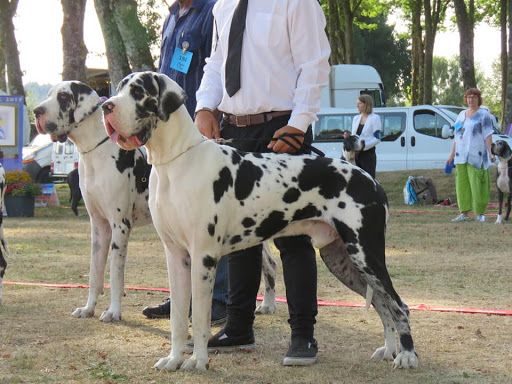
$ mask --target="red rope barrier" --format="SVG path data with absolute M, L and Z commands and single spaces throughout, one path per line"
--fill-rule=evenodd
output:
M 454 313 L 479 314 L 505 316 L 512 316 L 512 310 L 490 309 L 468 308 L 460 308 L 456 307 L 452 308 L 430 306 L 421 304 L 409 306 L 409 310 L 418 311 L 451 312 Z M 4 281 L 4 285 L 32 286 L 58 288 L 66 289 L 71 288 L 89 288 L 89 285 L 83 284 L 66 284 L 46 283 L 16 282 Z M 364 308 L 366 304 L 360 303 L 354 303 L 319 300 L 318 301 L 318 306 L 325 306 L 350 307 L 357 308 Z M 152 291 L 169 292 L 169 288 L 134 287 L 125 287 L 125 290 Z M 286 303 L 286 298 L 280 297 L 276 297 L 276 302 Z M 258 295 L 256 300 L 262 301 L 264 296 Z M 109 286 L 105 286 L 104 289 L 109 289 Z

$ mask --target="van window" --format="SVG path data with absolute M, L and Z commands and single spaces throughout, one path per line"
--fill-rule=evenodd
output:
M 382 136 L 381 141 L 386 141 L 391 142 L 397 140 L 402 134 L 405 130 L 406 124 L 406 113 L 402 112 L 397 112 L 393 113 L 376 113 L 381 117 L 382 129 Z
M 68 141 L 65 142 L 65 154 L 73 154 L 74 150 L 74 144 L 68 140 Z
M 360 90 L 360 95 L 364 94 L 369 95 L 372 99 L 373 103 L 373 107 L 384 107 L 382 100 L 380 91 L 379 90 L 371 89 Z
M 315 141 L 328 141 L 339 140 L 343 139 L 343 132 L 346 130 L 351 132 L 351 128 L 353 117 L 354 119 L 355 114 L 341 114 L 337 115 L 319 115 L 317 123 L 313 126 L 315 127 L 314 138 Z
M 56 143 L 54 147 L 54 150 L 56 154 L 62 154 L 63 152 L 63 147 L 62 143 Z
M 413 122 L 414 126 L 414 130 L 419 133 L 433 137 L 442 138 L 442 129 L 444 125 L 450 126 L 449 122 L 438 114 L 432 111 L 423 110 L 415 112 Z

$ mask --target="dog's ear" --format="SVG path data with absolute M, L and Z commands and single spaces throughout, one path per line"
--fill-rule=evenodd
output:
M 70 87 L 71 92 L 75 101 L 75 109 L 73 115 L 74 120 L 77 124 L 81 122 L 96 111 L 100 104 L 100 99 L 96 92 L 92 89 L 86 84 L 76 81 L 78 82 L 71 82 Z
M 504 149 L 502 155 L 503 158 L 506 159 L 510 159 L 512 156 L 512 150 L 506 141 L 505 143 L 504 141 Z
M 176 83 L 167 76 L 163 74 L 155 74 L 156 80 L 158 82 L 159 88 L 158 118 L 164 121 L 168 120 L 171 114 L 175 112 L 179 107 L 185 103 L 187 96 L 184 90 Z

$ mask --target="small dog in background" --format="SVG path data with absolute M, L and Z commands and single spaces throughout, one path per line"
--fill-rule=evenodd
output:
M 82 198 L 82 196 L 79 184 L 79 177 L 78 168 L 75 169 L 69 173 L 67 177 L 67 181 L 70 191 L 70 200 L 72 210 L 75 216 L 79 216 L 78 210 L 77 208 Z
M 6 255 L 8 255 L 8 251 L 6 242 L 4 237 L 3 224 L 3 216 L 0 212 L 0 240 L 1 244 L 0 251 L 0 305 L 2 301 L 2 283 L 6 268 L 7 268 L 7 263 L 4 256 L 2 252 L 2 247 L 4 250 Z M 4 198 L 6 187 L 6 178 L 5 171 L 2 165 L 0 163 L 0 207 L 3 207 Z
M 495 224 L 502 224 L 504 220 L 508 222 L 511 210 L 512 190 L 512 150 L 506 141 L 502 140 L 497 140 L 491 147 L 491 152 L 495 155 L 499 157 L 497 172 L 496 184 L 498 193 L 498 204 L 499 202 L 498 215 Z M 502 208 L 503 198 L 505 193 L 508 193 L 507 204 L 507 209 L 504 219 L 502 215 Z
M 360 140 L 357 135 L 353 135 L 348 131 L 344 131 L 343 136 L 343 146 L 342 155 L 341 159 L 349 162 L 350 163 L 355 165 L 355 160 L 356 152 L 362 151 L 365 145 L 364 140 Z

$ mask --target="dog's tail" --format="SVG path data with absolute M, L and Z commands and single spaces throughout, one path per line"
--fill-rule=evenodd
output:
M 367 285 L 366 302 L 366 310 L 368 311 L 370 307 L 372 301 L 373 295 L 374 290 L 373 289 L 368 283 Z

